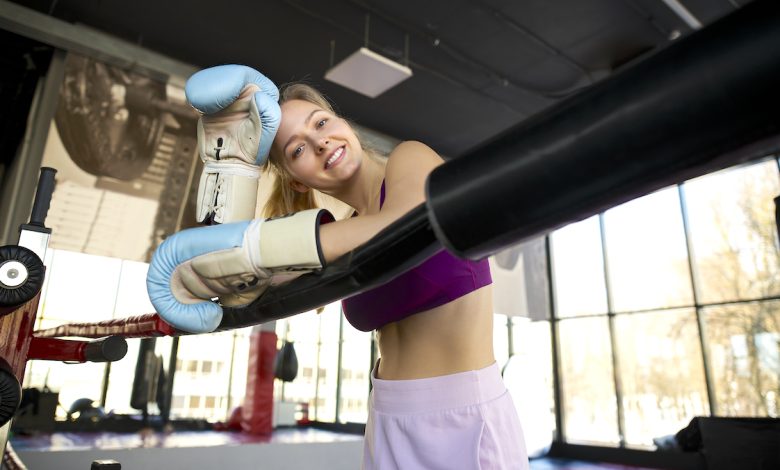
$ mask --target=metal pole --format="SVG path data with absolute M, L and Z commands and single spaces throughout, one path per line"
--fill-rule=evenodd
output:
M 339 423 L 341 396 L 342 366 L 342 358 L 343 342 L 344 318 L 343 313 L 340 309 L 339 324 L 338 353 L 337 354 L 337 373 L 336 396 L 336 406 L 334 423 Z
M 709 350 L 706 335 L 706 324 L 701 314 L 702 306 L 700 303 L 700 283 L 693 263 L 694 251 L 690 235 L 689 216 L 688 218 L 687 203 L 683 184 L 678 185 L 678 192 L 687 252 L 688 268 L 691 282 L 691 286 L 700 347 L 702 355 L 703 365 L 708 403 L 711 415 L 717 415 L 717 405 L 714 382 L 710 364 Z
M 607 296 L 608 326 L 610 341 L 613 370 L 613 379 L 615 390 L 615 395 L 617 410 L 617 414 L 619 442 L 620 447 L 625 447 L 626 443 L 625 438 L 625 417 L 623 412 L 622 401 L 623 396 L 622 387 L 622 383 L 620 375 L 620 365 L 618 357 L 616 353 L 616 345 L 615 320 L 616 316 L 613 304 L 613 298 L 610 286 L 606 239 L 605 235 L 604 212 L 598 215 L 604 271 L 605 285 Z
M 551 315 L 550 322 L 551 347 L 553 380 L 553 392 L 555 412 L 555 422 L 556 430 L 554 438 L 554 442 L 562 443 L 565 442 L 565 435 L 564 428 L 565 422 L 560 361 L 561 363 L 558 329 L 557 306 L 555 300 L 555 292 L 553 278 L 553 255 L 550 235 L 545 235 L 545 241 L 546 263 L 546 272 L 549 286 L 548 293 L 549 310 Z

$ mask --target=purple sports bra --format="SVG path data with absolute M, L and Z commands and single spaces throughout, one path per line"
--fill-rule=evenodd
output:
M 489 266 L 487 259 L 476 262 L 455 257 L 444 249 L 421 264 L 388 282 L 376 288 L 343 300 L 342 305 L 345 317 L 354 328 L 363 331 L 370 331 L 420 312 L 429 310 L 450 302 L 492 282 Z M 380 209 L 385 201 L 385 185 L 383 180 L 380 196 Z

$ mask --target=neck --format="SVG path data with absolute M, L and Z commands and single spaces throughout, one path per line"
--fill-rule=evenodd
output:
M 383 179 L 385 175 L 385 162 L 365 154 L 359 170 L 356 174 L 352 184 L 345 186 L 343 190 L 333 196 L 354 208 L 358 214 L 365 215 L 379 210 L 379 196 Z

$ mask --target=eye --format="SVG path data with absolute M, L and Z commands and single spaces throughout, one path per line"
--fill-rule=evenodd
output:
M 300 145 L 293 150 L 292 155 L 293 157 L 297 157 L 301 155 L 304 149 L 304 145 Z
M 317 122 L 316 127 L 319 128 L 323 127 L 327 121 L 327 119 L 322 119 Z

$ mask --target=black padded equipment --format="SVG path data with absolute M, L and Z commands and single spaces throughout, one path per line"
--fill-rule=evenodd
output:
M 90 362 L 113 362 L 118 361 L 125 357 L 128 349 L 127 343 L 125 338 L 120 336 L 109 336 L 88 343 L 85 348 L 85 359 Z
M 296 378 L 298 371 L 298 361 L 293 342 L 289 341 L 284 341 L 281 348 L 276 355 L 274 367 L 274 374 L 276 378 L 281 380 L 284 382 L 291 382 Z
M 6 424 L 15 414 L 21 402 L 22 390 L 21 385 L 6 361 L 0 358 L 0 427 Z
M 43 285 L 44 277 L 44 265 L 38 256 L 32 251 L 25 247 L 14 245 L 8 245 L 6 246 L 0 246 L 0 266 L 7 262 L 16 261 L 20 262 L 27 270 L 27 278 L 21 285 L 11 288 L 5 287 L 0 283 L 0 316 L 11 312 L 17 307 L 22 305 L 30 300 L 37 295 Z
M 108 460 L 104 459 L 102 460 L 96 460 L 91 463 L 91 470 L 121 470 L 121 465 L 118 461 L 114 460 Z
M 513 128 L 495 141 L 435 169 L 427 181 L 427 202 L 435 232 L 446 248 L 461 257 L 480 259 L 509 246 L 596 214 L 609 208 L 673 184 L 751 159 L 763 157 L 780 148 L 780 116 L 777 109 L 780 96 L 780 1 L 757 1 L 714 23 L 675 42 L 659 52 Z
M 133 408 L 146 413 L 148 409 L 149 402 L 154 400 L 157 391 L 156 382 L 159 377 L 159 371 L 158 369 L 161 365 L 161 359 L 155 355 L 156 338 L 142 338 L 139 343 L 139 349 L 131 392 L 130 405 Z

